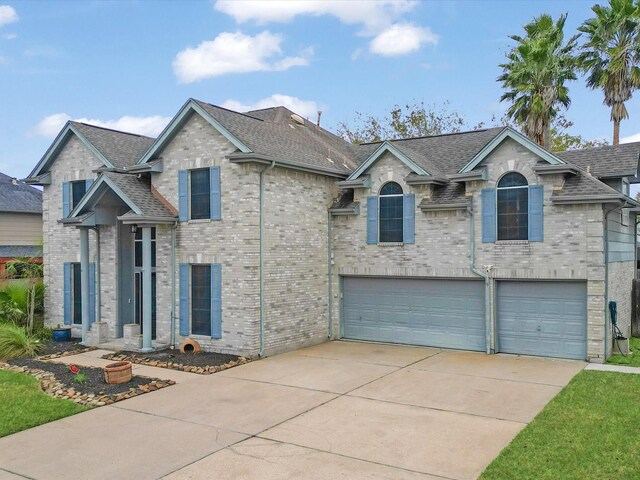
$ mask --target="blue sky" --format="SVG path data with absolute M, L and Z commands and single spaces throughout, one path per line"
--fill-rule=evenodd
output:
M 417 2 L 406 0 L 370 2 L 274 1 L 152 2 L 148 1 L 96 2 L 0 2 L 0 171 L 23 178 L 39 160 L 64 122 L 71 118 L 155 136 L 189 97 L 242 110 L 281 103 L 314 120 L 318 109 L 323 110 L 322 125 L 334 131 L 338 122 L 353 120 L 355 111 L 383 115 L 391 106 L 417 100 L 435 104 L 447 101 L 472 124 L 501 115 L 506 105 L 498 103 L 502 88 L 496 80 L 505 54 L 511 44 L 508 35 L 521 33 L 522 25 L 545 11 L 555 16 L 568 11 L 567 32 L 573 32 L 582 21 L 591 16 L 591 1 L 503 1 Z M 575 123 L 574 132 L 589 138 L 610 138 L 612 128 L 599 91 L 588 90 L 582 79 L 569 85 L 573 103 L 566 116 Z M 622 123 L 622 138 L 640 135 L 640 96 L 627 103 L 631 120 Z

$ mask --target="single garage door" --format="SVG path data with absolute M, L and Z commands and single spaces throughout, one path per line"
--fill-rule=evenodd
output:
M 351 339 L 473 350 L 485 350 L 484 291 L 484 282 L 452 280 L 344 277 L 343 286 L 343 337 Z
M 498 348 L 500 352 L 576 359 L 586 359 L 587 315 L 587 291 L 585 282 L 520 282 L 502 281 L 497 283 L 497 316 Z

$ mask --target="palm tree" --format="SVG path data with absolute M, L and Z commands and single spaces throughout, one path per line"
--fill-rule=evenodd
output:
M 506 56 L 508 61 L 500 66 L 504 71 L 498 78 L 506 92 L 501 96 L 501 101 L 509 100 L 511 104 L 506 114 L 519 125 L 530 139 L 543 146 L 549 147 L 549 132 L 551 123 L 558 113 L 558 106 L 568 107 L 570 103 L 568 88 L 564 85 L 567 81 L 576 80 L 576 60 L 573 55 L 579 35 L 572 36 L 565 44 L 564 37 L 564 27 L 567 15 L 563 15 L 555 22 L 549 14 L 543 14 L 524 26 L 525 37 L 516 35 L 509 37 L 517 43 Z
M 640 3 L 636 0 L 610 0 L 609 8 L 598 5 L 592 7 L 595 17 L 584 22 L 578 29 L 586 35 L 586 42 L 582 47 L 582 53 L 579 57 L 580 68 L 588 74 L 587 85 L 591 88 L 604 90 L 604 104 L 611 108 L 611 119 L 613 123 L 613 145 L 619 144 L 621 120 L 629 118 L 625 102 L 631 98 L 634 90 L 640 88 L 640 70 L 637 66 L 640 62 Z

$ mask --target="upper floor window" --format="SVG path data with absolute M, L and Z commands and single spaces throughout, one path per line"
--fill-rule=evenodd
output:
M 525 177 L 519 173 L 515 172 L 511 172 L 504 175 L 499 181 L 497 185 L 497 240 L 528 240 L 529 224 L 528 212 L 529 206 L 529 189 L 527 181 Z
M 211 192 L 210 183 L 210 170 L 207 168 L 203 169 L 190 170 L 190 219 L 209 219 L 211 211 L 210 208 L 210 196 Z
M 211 219 L 212 220 L 221 220 L 221 198 L 220 167 L 211 167 L 178 171 L 179 220 L 182 221 Z
M 394 182 L 388 182 L 380 189 L 379 204 L 379 242 L 403 242 L 403 192 L 401 186 Z
M 78 204 L 85 194 L 87 189 L 86 180 L 82 180 L 80 181 L 75 181 L 71 182 L 71 210 L 73 210 Z

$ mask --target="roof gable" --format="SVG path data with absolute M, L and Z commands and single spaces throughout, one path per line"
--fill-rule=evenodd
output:
M 86 138 L 74 122 L 68 121 L 57 136 L 52 144 L 27 178 L 34 178 L 41 174 L 46 172 L 62 150 L 73 134 L 91 151 L 94 156 L 108 168 L 115 168 L 113 164 Z
M 189 99 L 178 112 L 159 136 L 139 160 L 137 164 L 143 164 L 154 158 L 173 138 L 194 112 L 199 115 L 243 153 L 250 153 L 251 149 L 244 144 L 225 127 L 202 107 L 198 102 L 193 99 Z
M 504 129 L 483 147 L 465 166 L 460 169 L 458 173 L 466 173 L 470 172 L 479 165 L 505 140 L 509 138 L 515 141 L 524 147 L 528 149 L 545 161 L 552 165 L 565 164 L 563 160 L 546 150 L 520 133 L 509 127 L 504 127 Z
M 401 161 L 415 173 L 418 175 L 430 175 L 428 172 L 418 165 L 406 155 L 398 148 L 388 141 L 385 141 L 348 177 L 347 181 L 356 179 L 378 161 L 384 153 L 390 153 Z
M 4 174 L 0 173 L 0 212 L 27 213 L 42 213 L 42 191 L 28 185 Z

